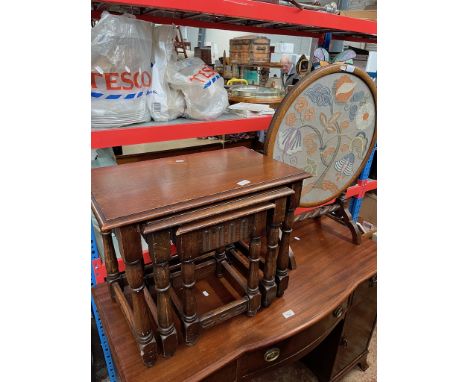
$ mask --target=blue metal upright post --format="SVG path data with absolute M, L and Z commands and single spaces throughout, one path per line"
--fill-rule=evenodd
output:
M 350 201 L 349 209 L 353 219 L 355 222 L 358 219 L 362 203 L 362 197 L 353 197 Z M 359 177 L 359 180 L 367 180 L 369 176 L 370 171 L 373 159 L 377 146 L 378 145 L 375 145 L 369 158 L 364 168 Z
M 330 43 L 332 39 L 332 33 L 327 32 L 326 34 L 325 32 L 324 40 L 322 46 L 322 48 L 326 49 L 328 51 L 330 47 Z
M 111 382 L 117 382 L 117 378 L 108 342 L 100 319 L 99 314 L 97 309 L 92 294 L 91 296 L 92 312 L 95 319 L 96 324 L 101 343 L 107 368 L 108 375 Z M 99 258 L 99 254 L 96 246 L 94 232 L 92 224 L 91 225 L 91 259 L 93 260 Z M 94 269 L 91 261 L 91 283 L 93 287 L 96 283 Z

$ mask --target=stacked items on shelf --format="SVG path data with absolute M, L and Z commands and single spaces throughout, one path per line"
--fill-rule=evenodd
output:
M 167 68 L 176 63 L 176 54 L 173 43 L 176 36 L 176 28 L 173 26 L 160 26 L 153 29 L 153 37 L 152 72 L 152 85 L 147 104 L 153 121 L 167 121 L 175 119 L 183 115 L 185 108 L 185 100 L 181 91 L 171 87 L 166 78 Z
M 151 76 L 150 59 L 152 40 L 152 25 L 129 17 L 117 16 L 104 12 L 101 19 L 92 30 L 91 92 L 92 102 L 92 110 L 91 115 L 92 127 L 116 127 L 150 120 L 150 114 L 146 106 L 146 98 L 151 86 Z
M 203 120 L 211 120 L 220 116 L 228 105 L 227 96 L 222 77 L 199 59 L 193 58 L 177 61 L 173 43 L 176 33 L 176 26 L 164 26 L 156 27 L 151 23 L 138 20 L 130 15 L 116 16 L 104 11 L 101 18 L 92 30 L 92 58 L 91 69 L 92 91 L 92 127 L 117 127 L 150 121 L 151 117 L 156 121 L 170 121 L 182 115 L 188 118 Z

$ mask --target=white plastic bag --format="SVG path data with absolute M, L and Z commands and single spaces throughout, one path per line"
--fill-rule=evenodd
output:
M 173 88 L 179 89 L 183 92 L 186 104 L 186 116 L 193 119 L 206 120 L 214 119 L 220 116 L 226 109 L 228 105 L 228 97 L 223 78 L 215 71 L 207 65 L 199 58 L 194 57 L 178 61 L 172 65 L 168 65 L 167 77 L 170 84 Z
M 91 117 L 92 127 L 117 127 L 150 120 L 150 115 L 146 105 L 146 98 L 151 86 L 151 71 L 150 64 L 151 56 L 153 24 L 135 19 L 130 16 L 116 16 L 103 11 L 100 21 L 91 31 L 92 40 L 91 83 L 92 112 Z
M 147 104 L 153 120 L 158 121 L 169 121 L 183 115 L 185 107 L 185 103 L 183 95 L 180 90 L 172 89 L 166 79 L 166 74 L 168 65 L 173 65 L 176 61 L 176 55 L 173 42 L 176 35 L 176 26 L 163 25 L 163 26 L 154 27 L 153 34 L 152 69 L 152 82 L 151 91 L 147 98 Z

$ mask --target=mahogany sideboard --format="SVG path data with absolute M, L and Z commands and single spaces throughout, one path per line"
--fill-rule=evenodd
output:
M 290 243 L 296 257 L 297 267 L 291 274 L 288 288 L 282 297 L 275 299 L 268 308 L 260 309 L 254 317 L 237 316 L 219 326 L 208 328 L 193 347 L 179 346 L 176 354 L 170 358 L 159 358 L 154 367 L 148 368 L 143 365 L 135 345 L 135 340 L 117 304 L 113 303 L 107 286 L 103 284 L 93 288 L 93 293 L 108 339 L 117 370 L 122 381 L 134 382 L 205 381 L 244 381 L 277 367 L 301 359 L 312 369 L 321 381 L 336 381 L 357 364 L 365 370 L 368 344 L 376 321 L 376 243 L 365 238 L 360 246 L 353 245 L 346 227 L 327 217 L 319 219 L 304 220 L 294 224 L 293 237 L 298 238 Z M 210 288 L 208 283 L 196 290 L 202 300 L 202 288 Z M 215 291 L 207 289 L 210 295 L 216 295 Z

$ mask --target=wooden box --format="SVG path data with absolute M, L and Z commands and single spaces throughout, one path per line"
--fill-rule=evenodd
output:
M 270 48 L 270 41 L 266 36 L 249 35 L 245 36 L 241 36 L 230 40 L 230 55 L 231 63 L 236 64 L 260 64 L 269 63 L 271 59 Z

